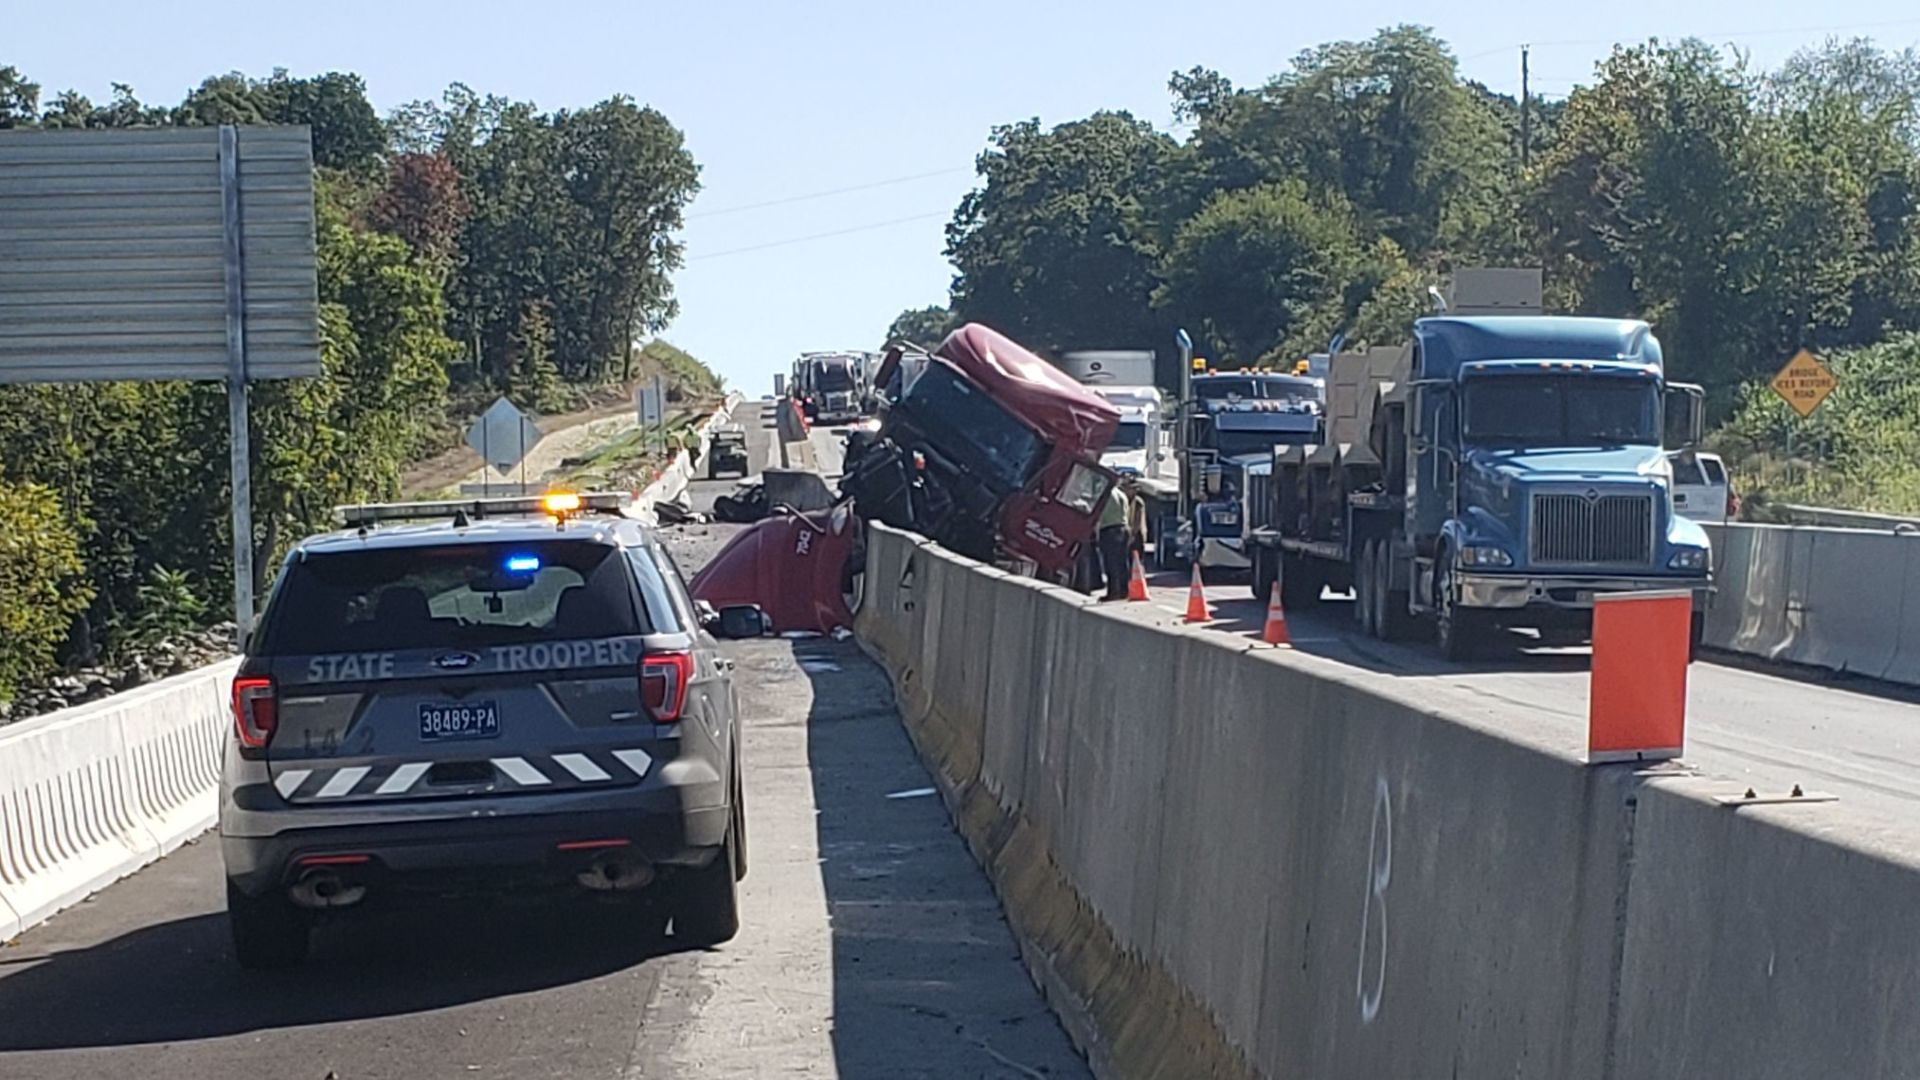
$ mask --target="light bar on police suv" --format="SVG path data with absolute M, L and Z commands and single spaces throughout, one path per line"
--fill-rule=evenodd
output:
M 334 508 L 335 521 L 349 528 L 386 522 L 430 520 L 464 515 L 470 519 L 552 513 L 552 494 L 527 496 L 346 505 Z M 632 495 L 624 492 L 569 494 L 578 504 L 566 513 L 598 512 L 620 514 L 632 503 Z

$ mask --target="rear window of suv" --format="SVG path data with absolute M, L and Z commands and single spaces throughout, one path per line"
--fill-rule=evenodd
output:
M 292 563 L 268 611 L 258 652 L 265 655 L 297 655 L 496 645 L 643 634 L 651 631 L 644 611 L 638 610 L 619 549 L 602 543 L 558 540 L 532 543 L 494 543 L 392 548 L 314 554 Z

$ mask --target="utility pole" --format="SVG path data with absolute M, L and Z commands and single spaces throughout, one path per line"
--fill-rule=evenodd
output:
M 1521 159 L 1523 171 L 1530 167 L 1530 45 L 1521 45 L 1521 82 L 1520 125 Z

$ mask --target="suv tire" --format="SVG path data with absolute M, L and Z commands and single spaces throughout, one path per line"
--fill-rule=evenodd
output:
M 227 905 L 230 930 L 237 961 L 244 968 L 252 970 L 274 969 L 294 966 L 305 960 L 309 951 L 311 920 L 305 913 L 275 892 L 262 897 L 248 896 L 229 881 L 227 885 Z

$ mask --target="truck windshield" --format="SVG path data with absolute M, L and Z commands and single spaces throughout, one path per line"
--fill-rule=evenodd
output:
M 815 370 L 815 387 L 822 392 L 842 392 L 852 389 L 853 381 L 849 368 L 842 365 L 822 365 Z
M 921 430 L 935 447 L 964 461 L 975 476 L 999 492 L 1010 493 L 1021 488 L 1040 460 L 1046 446 L 1039 437 L 978 388 L 943 363 L 926 363 L 906 390 L 901 402 L 910 414 L 913 426 Z
M 1107 449 L 1112 450 L 1138 450 L 1146 448 L 1147 426 L 1142 422 L 1124 421 L 1119 424 L 1114 437 Z
M 1651 381 L 1591 377 L 1563 378 L 1500 376 L 1470 381 L 1465 394 L 1465 437 L 1471 442 L 1554 446 L 1660 444 L 1659 394 Z
M 1203 401 L 1224 401 L 1231 397 L 1248 398 L 1257 396 L 1260 391 L 1259 384 L 1250 379 L 1224 379 L 1216 375 L 1210 378 L 1193 380 L 1193 396 Z

